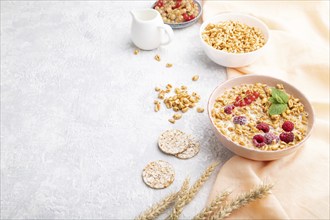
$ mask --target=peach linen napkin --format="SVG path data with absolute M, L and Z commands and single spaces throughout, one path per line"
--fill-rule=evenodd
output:
M 223 1 L 205 0 L 204 4 L 203 19 L 205 20 L 219 13 L 229 11 L 247 13 L 257 17 L 267 24 L 271 31 L 271 39 L 269 47 L 265 55 L 252 65 L 246 67 L 233 69 L 227 68 L 229 78 L 238 76 L 242 74 L 264 74 L 284 79 L 298 88 L 308 97 L 314 107 L 316 119 L 315 127 L 311 136 L 302 149 L 291 155 L 276 161 L 268 162 L 258 162 L 235 156 L 225 163 L 219 172 L 209 198 L 209 202 L 220 192 L 226 189 L 232 189 L 234 195 L 239 192 L 245 191 L 264 180 L 274 183 L 274 188 L 271 195 L 264 199 L 254 202 L 230 215 L 229 219 L 329 219 L 329 89 L 329 1 Z

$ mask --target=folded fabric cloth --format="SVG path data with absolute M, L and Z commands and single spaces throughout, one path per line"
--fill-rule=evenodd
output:
M 225 163 L 218 175 L 209 197 L 209 202 L 221 192 L 227 189 L 235 190 L 233 194 L 245 191 L 265 180 L 275 184 L 271 195 L 264 199 L 254 202 L 230 215 L 229 219 L 329 219 L 329 102 L 329 1 L 223 1 L 205 0 L 203 6 L 203 19 L 205 20 L 219 13 L 228 11 L 248 13 L 262 20 L 270 29 L 271 38 L 269 47 L 265 55 L 252 65 L 240 68 L 227 68 L 228 78 L 246 74 L 262 74 L 280 78 L 289 82 L 302 91 L 311 101 L 315 111 L 316 120 L 315 127 L 311 136 L 302 149 L 295 153 L 279 160 L 268 162 L 258 162 L 235 156 Z

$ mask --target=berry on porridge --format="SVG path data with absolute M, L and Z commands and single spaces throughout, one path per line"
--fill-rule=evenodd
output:
M 284 142 L 289 143 L 294 141 L 294 136 L 293 132 L 284 132 L 280 134 L 280 140 Z
M 159 0 L 154 4 L 154 9 L 156 10 L 161 14 L 162 18 L 165 23 L 174 23 L 172 24 L 178 23 L 187 22 L 192 20 L 197 17 L 197 16 L 199 12 L 199 8 L 197 4 L 192 0 Z
M 287 132 L 289 132 L 293 130 L 294 128 L 294 124 L 290 121 L 285 121 L 282 126 L 283 130 Z
M 304 106 L 299 99 L 286 92 L 283 84 L 277 84 L 276 87 L 271 87 L 265 84 L 259 83 L 253 84 L 243 84 L 239 86 L 235 86 L 227 90 L 220 96 L 216 100 L 211 113 L 213 120 L 218 130 L 229 139 L 239 145 L 244 147 L 268 151 L 274 151 L 288 148 L 295 145 L 304 139 L 307 135 L 308 113 L 305 111 Z
M 266 140 L 264 136 L 259 134 L 257 136 L 256 134 L 253 138 L 253 144 L 257 147 L 259 148 L 265 145 Z
M 265 143 L 269 145 L 273 143 L 274 141 L 274 143 L 278 143 L 279 141 L 279 137 L 274 134 L 275 133 L 269 132 L 264 135 L 265 139 Z
M 261 122 L 256 126 L 257 128 L 257 129 L 261 130 L 265 133 L 268 133 L 270 129 L 269 125 L 267 123 Z
M 247 122 L 247 120 L 245 116 L 237 116 L 233 118 L 233 123 L 236 124 L 245 125 Z

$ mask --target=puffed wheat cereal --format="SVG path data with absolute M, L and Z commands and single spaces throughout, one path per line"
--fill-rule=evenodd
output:
M 202 37 L 205 42 L 214 48 L 220 50 L 230 53 L 246 53 L 251 52 L 257 50 L 265 45 L 266 41 L 264 36 L 262 32 L 258 28 L 249 26 L 238 21 L 227 21 L 216 24 L 211 23 L 207 25 L 202 34 Z

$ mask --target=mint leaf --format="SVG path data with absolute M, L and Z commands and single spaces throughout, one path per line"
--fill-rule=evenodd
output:
M 287 108 L 287 104 L 278 104 L 274 103 L 270 106 L 269 110 L 269 114 L 272 115 L 278 115 L 284 112 Z
M 274 99 L 276 98 L 270 97 L 268 101 L 272 103 L 276 103 L 278 102 Z
M 272 88 L 272 97 L 274 97 L 278 103 L 282 103 L 283 104 L 288 102 L 289 98 L 289 96 L 284 92 L 275 88 Z
M 286 104 L 284 100 L 277 94 L 274 94 L 273 98 L 275 99 L 278 104 Z

